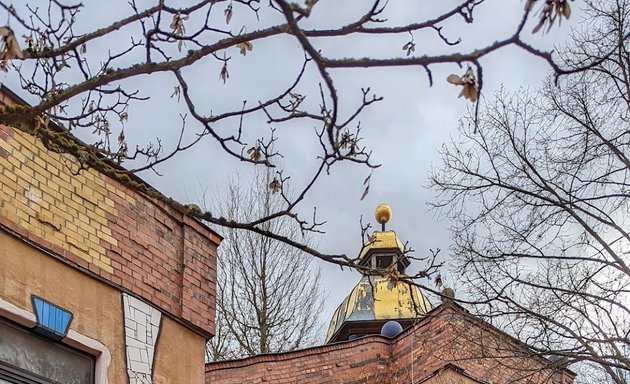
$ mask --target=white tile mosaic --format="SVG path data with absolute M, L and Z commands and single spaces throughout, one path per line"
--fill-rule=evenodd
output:
M 152 384 L 152 368 L 154 351 L 161 323 L 161 312 L 148 304 L 132 296 L 123 293 L 123 301 L 125 332 L 125 342 L 127 366 L 127 370 L 130 384 Z

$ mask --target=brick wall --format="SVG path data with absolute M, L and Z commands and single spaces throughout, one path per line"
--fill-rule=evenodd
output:
M 457 374 L 459 382 L 478 382 L 492 384 L 522 383 L 535 384 L 572 384 L 574 375 L 565 370 L 555 371 L 543 368 L 547 362 L 533 355 L 519 343 L 503 333 L 465 313 L 462 309 L 451 306 L 440 306 L 411 328 L 392 341 L 376 335 L 351 341 L 280 354 L 259 356 L 235 361 L 211 363 L 206 365 L 206 384 L 217 383 L 298 383 L 302 384 L 337 383 L 441 383 Z
M 347 383 L 357 384 L 362 383 L 385 383 L 389 384 L 388 377 L 391 346 L 389 341 L 379 336 L 373 336 L 354 341 L 316 347 L 288 353 L 262 355 L 240 360 L 221 362 L 206 364 L 206 384 L 220 383 L 225 384 L 258 383 L 271 383 L 275 384 L 296 383 L 304 384 Z
M 0 226 L 30 242 L 48 251 L 56 257 L 120 288 L 143 298 L 207 337 L 214 334 L 216 266 L 216 249 L 220 241 L 219 236 L 208 228 L 159 202 L 151 200 L 92 169 L 79 170 L 79 163 L 71 156 L 58 154 L 47 150 L 37 138 L 7 126 L 0 125 Z M 12 105 L 15 101 L 2 93 L 0 103 Z
M 468 314 L 462 309 L 453 305 L 446 305 L 425 318 L 414 327 L 403 334 L 392 343 L 392 364 L 391 369 L 394 382 L 416 382 L 431 376 L 448 364 L 453 364 L 471 377 L 484 383 L 496 384 L 513 383 L 540 383 L 569 384 L 573 382 L 573 375 L 565 370 L 547 369 L 549 362 L 541 358 L 515 340 L 486 323 Z

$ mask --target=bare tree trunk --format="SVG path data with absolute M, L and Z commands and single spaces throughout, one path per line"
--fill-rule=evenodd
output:
M 247 231 L 223 230 L 224 239 L 219 251 L 218 267 L 217 310 L 220 333 L 208 343 L 207 359 L 218 360 L 293 350 L 312 345 L 322 337 L 318 316 L 322 310 L 324 295 L 320 277 L 320 270 L 313 265 L 310 257 L 280 242 Z M 252 178 L 243 185 L 237 177 L 227 187 L 227 199 L 214 201 L 217 210 L 231 220 L 249 220 L 253 217 L 269 214 L 281 200 L 267 186 L 273 179 L 273 175 L 264 168 L 253 174 Z M 309 243 L 292 220 L 277 219 L 261 224 L 267 229 Z

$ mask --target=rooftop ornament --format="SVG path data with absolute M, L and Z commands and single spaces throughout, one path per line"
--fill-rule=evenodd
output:
M 375 218 L 377 222 L 381 224 L 382 228 L 383 229 L 380 230 L 385 231 L 385 225 L 391 218 L 392 214 L 392 210 L 390 206 L 386 204 L 381 204 L 376 207 L 375 214 Z

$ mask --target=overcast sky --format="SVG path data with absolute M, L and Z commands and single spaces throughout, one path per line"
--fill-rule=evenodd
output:
M 472 104 L 457 97 L 460 89 L 445 82 L 448 73 L 464 73 L 457 65 L 432 66 L 435 85 L 429 87 L 425 71 L 419 68 L 359 69 L 339 69 L 331 71 L 345 108 L 350 108 L 360 94 L 360 88 L 368 86 L 385 100 L 370 107 L 361 117 L 365 145 L 373 151 L 373 161 L 382 165 L 372 176 L 370 194 L 361 202 L 362 182 L 369 173 L 366 168 L 348 165 L 336 167 L 331 175 L 320 180 L 300 208 L 307 213 L 316 205 L 319 217 L 326 220 L 326 234 L 319 238 L 319 250 L 356 256 L 361 247 L 359 218 L 373 222 L 374 208 L 381 203 L 391 204 L 394 213 L 387 229 L 392 229 L 415 250 L 417 256 L 429 254 L 429 249 L 441 248 L 444 259 L 449 260 L 449 243 L 448 222 L 440 221 L 426 204 L 434 198 L 427 188 L 427 173 L 440 162 L 438 151 L 444 142 L 457 133 L 458 120 Z M 280 38 L 256 43 L 252 52 L 245 57 L 232 53 L 227 84 L 223 85 L 218 79 L 219 63 L 198 65 L 183 72 L 192 83 L 192 92 L 198 101 L 214 111 L 221 111 L 229 105 L 239 105 L 245 99 L 255 102 L 270 91 L 281 89 L 291 83 L 303 57 L 294 38 Z M 249 170 L 220 151 L 216 144 L 208 140 L 187 153 L 178 156 L 160 169 L 164 176 L 147 173 L 141 176 L 163 192 L 184 201 L 195 200 L 203 188 L 219 189 L 236 170 L 247 176 Z M 434 33 L 415 33 L 416 54 L 467 51 L 511 35 L 522 14 L 524 1 L 488 0 L 477 11 L 474 25 L 466 25 L 460 19 L 444 24 L 442 32 L 452 40 L 463 39 L 457 47 L 447 47 L 439 41 Z M 179 127 L 179 112 L 185 111 L 170 98 L 175 83 L 171 75 L 135 78 L 129 84 L 152 98 L 149 102 L 134 105 L 130 110 L 126 133 L 131 145 L 148 136 L 159 136 L 168 144 L 176 137 Z M 501 86 L 514 90 L 520 87 L 536 87 L 550 70 L 543 61 L 515 48 L 507 48 L 481 59 L 484 71 L 484 95 L 490 95 Z M 287 158 L 277 164 L 291 175 L 295 190 L 316 166 L 317 144 L 314 139 L 313 128 L 310 124 L 278 126 L 279 148 Z M 408 39 L 408 35 L 382 37 L 371 35 L 356 40 L 330 39 L 315 42 L 325 55 L 333 57 L 364 56 L 394 57 L 405 55 L 401 48 Z M 390 25 L 403 24 L 427 19 L 460 2 L 444 1 L 391 0 L 386 14 Z M 368 1 L 320 0 L 306 24 L 312 26 L 338 26 L 353 20 L 368 5 Z M 328 296 L 325 312 L 319 315 L 325 328 L 334 310 L 361 277 L 357 272 L 341 271 L 339 267 L 323 264 L 323 277 Z M 113 20 L 130 13 L 126 1 L 89 2 L 79 18 L 79 30 L 86 31 L 109 24 Z M 579 13 L 575 11 L 571 21 L 553 29 L 551 33 L 528 36 L 528 41 L 538 47 L 549 47 L 562 40 L 571 27 L 579 23 Z M 231 26 L 237 31 L 244 23 L 249 31 L 260 28 L 276 16 L 264 8 L 268 2 L 264 1 L 260 22 L 243 10 L 236 8 Z M 87 47 L 93 56 L 117 47 L 111 40 Z M 268 130 L 263 121 L 247 122 L 254 138 L 266 134 Z M 10 73 L 1 75 L 0 80 L 25 97 L 14 77 Z M 316 96 L 306 84 L 302 90 L 310 102 L 317 103 Z M 115 37 L 122 44 L 129 40 L 125 30 Z M 312 87 L 319 79 L 313 75 L 304 82 Z M 444 273 L 445 284 L 454 284 L 454 278 Z M 223 5 L 215 20 L 223 22 Z M 255 124 L 260 124 L 262 131 L 256 131 Z

